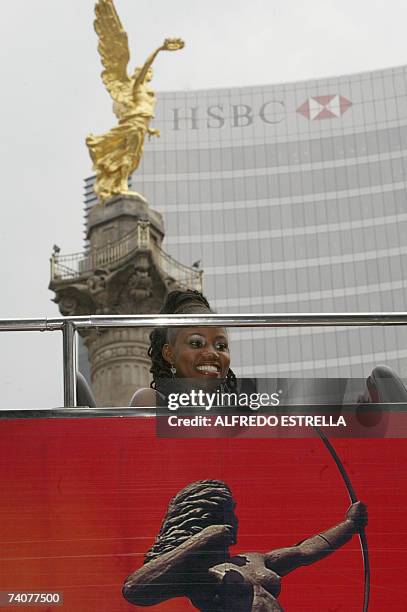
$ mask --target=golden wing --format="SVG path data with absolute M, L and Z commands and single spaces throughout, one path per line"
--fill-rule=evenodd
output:
M 121 102 L 123 93 L 131 86 L 131 81 L 127 73 L 127 67 L 130 57 L 128 42 L 128 37 L 123 27 L 112 0 L 98 0 L 95 9 L 96 18 L 94 24 L 95 30 L 99 38 L 98 52 L 99 51 L 104 69 L 101 76 L 106 87 L 114 101 Z

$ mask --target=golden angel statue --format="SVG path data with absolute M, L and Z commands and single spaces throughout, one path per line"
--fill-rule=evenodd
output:
M 102 204 L 108 199 L 115 195 L 128 193 L 128 178 L 139 165 L 143 152 L 145 135 L 159 136 L 159 131 L 148 127 L 153 116 L 156 102 L 154 91 L 148 86 L 153 76 L 151 67 L 159 51 L 175 51 L 184 48 L 184 42 L 180 39 L 166 39 L 163 44 L 150 55 L 142 67 L 137 67 L 132 76 L 128 76 L 127 68 L 130 58 L 127 35 L 122 25 L 112 0 L 98 0 L 95 9 L 96 18 L 94 24 L 99 40 L 98 48 L 104 68 L 102 79 L 114 102 L 113 109 L 119 121 L 118 125 L 105 134 L 98 136 L 91 134 L 86 139 L 96 176 L 94 190 Z

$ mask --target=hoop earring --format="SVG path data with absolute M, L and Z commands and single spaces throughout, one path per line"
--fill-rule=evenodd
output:
M 172 377 L 173 378 L 175 378 L 175 375 L 177 371 L 174 365 L 172 364 L 171 363 L 171 367 L 170 369 Z

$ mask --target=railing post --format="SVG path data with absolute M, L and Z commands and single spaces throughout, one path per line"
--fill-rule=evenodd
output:
M 51 279 L 52 281 L 55 280 L 55 272 L 56 264 L 55 259 L 55 255 L 54 252 L 51 256 L 50 261 L 50 267 Z
M 72 322 L 66 321 L 63 324 L 62 332 L 63 336 L 63 367 L 64 389 L 64 407 L 76 407 L 76 372 L 77 368 L 76 351 L 76 331 L 75 326 Z

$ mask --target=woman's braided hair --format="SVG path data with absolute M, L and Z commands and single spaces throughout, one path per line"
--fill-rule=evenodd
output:
M 167 512 L 164 518 L 158 535 L 153 545 L 145 555 L 144 564 L 174 549 L 194 535 L 210 525 L 224 525 L 226 520 L 234 512 L 235 502 L 229 488 L 224 482 L 216 480 L 202 480 L 190 484 L 175 495 L 170 502 Z
M 177 290 L 169 293 L 163 306 L 160 311 L 160 314 L 197 314 L 212 313 L 209 303 L 202 293 L 195 290 Z M 150 334 L 150 345 L 148 352 L 152 364 L 150 369 L 153 379 L 150 386 L 156 390 L 159 379 L 168 378 L 172 377 L 170 365 L 164 358 L 162 354 L 162 350 L 165 344 L 168 343 L 168 328 L 156 328 Z M 232 392 L 236 390 L 236 376 L 230 368 L 225 381 L 228 390 Z

